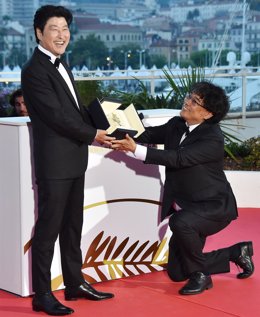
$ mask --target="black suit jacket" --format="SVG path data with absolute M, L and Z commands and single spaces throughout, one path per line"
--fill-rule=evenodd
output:
M 21 78 L 22 88 L 26 105 L 28 110 L 32 125 L 35 168 L 36 177 L 42 179 L 65 179 L 78 177 L 83 175 L 87 167 L 88 159 L 88 144 L 92 143 L 96 134 L 96 129 L 92 126 L 87 114 L 83 109 L 79 96 L 77 95 L 79 107 L 77 105 L 65 81 L 59 72 L 46 55 L 36 48 L 31 58 L 23 68 Z M 72 74 L 67 65 L 63 63 L 70 77 L 74 87 L 74 80 Z
M 218 124 L 211 124 L 204 122 L 192 131 L 180 145 L 180 141 L 185 129 L 185 121 L 180 117 L 174 117 L 165 124 L 160 126 L 146 128 L 146 131 L 136 140 L 139 142 L 155 144 L 164 144 L 164 150 L 152 148 L 148 148 L 147 155 L 145 163 L 152 164 L 162 165 L 166 167 L 166 178 L 164 186 L 164 192 L 162 204 L 162 219 L 169 215 L 173 210 L 171 206 L 175 202 L 184 209 L 189 209 L 203 217 L 217 221 L 223 221 L 235 219 L 237 216 L 237 208 L 235 199 L 231 188 L 223 171 L 224 143 L 224 139 L 220 128 Z

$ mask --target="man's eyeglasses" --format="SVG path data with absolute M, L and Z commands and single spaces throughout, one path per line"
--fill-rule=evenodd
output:
M 197 100 L 196 97 L 192 96 L 192 95 L 191 93 L 187 93 L 185 96 L 186 101 L 187 100 L 190 100 L 193 106 L 199 106 L 204 108 L 204 105 Z

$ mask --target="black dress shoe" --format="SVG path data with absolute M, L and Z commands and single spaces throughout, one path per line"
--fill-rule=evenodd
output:
M 180 294 L 183 295 L 192 295 L 202 293 L 204 290 L 212 288 L 213 286 L 212 280 L 210 275 L 206 275 L 201 272 L 195 272 L 193 273 L 192 273 L 189 280 L 184 287 L 182 287 L 179 291 Z
M 38 312 L 42 311 L 49 315 L 60 316 L 71 314 L 75 311 L 74 310 L 61 304 L 50 291 L 46 293 L 40 295 L 36 294 L 35 294 L 33 298 L 32 304 L 33 310 Z
M 254 270 L 254 264 L 252 260 L 253 250 L 253 246 L 251 241 L 248 242 L 242 242 L 237 244 L 240 249 L 240 254 L 238 258 L 234 260 L 234 263 L 242 269 L 243 269 L 243 272 L 239 273 L 236 278 L 243 279 L 250 277 L 253 274 Z
M 94 300 L 96 301 L 108 299 L 113 297 L 115 296 L 111 293 L 100 292 L 94 289 L 91 285 L 86 282 L 84 282 L 84 283 L 77 287 L 76 288 L 66 287 L 65 292 L 65 299 L 68 300 L 73 301 L 71 300 L 76 300 L 79 298 L 85 298 L 90 300 Z

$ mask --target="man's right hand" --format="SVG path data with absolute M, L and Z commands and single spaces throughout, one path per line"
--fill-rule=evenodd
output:
M 96 140 L 99 144 L 104 145 L 106 145 L 110 147 L 112 146 L 112 141 L 116 139 L 115 137 L 111 137 L 107 135 L 107 131 L 105 130 L 97 130 L 97 135 L 96 133 L 95 142 Z
M 125 139 L 118 140 L 112 141 L 112 149 L 127 152 L 131 151 L 130 152 L 134 153 L 136 149 L 136 144 L 134 140 L 127 134 L 126 135 Z

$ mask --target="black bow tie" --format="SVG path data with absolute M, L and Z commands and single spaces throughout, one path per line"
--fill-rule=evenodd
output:
M 58 68 L 59 68 L 59 66 L 61 62 L 60 58 L 56 58 L 54 64 L 55 67 Z

